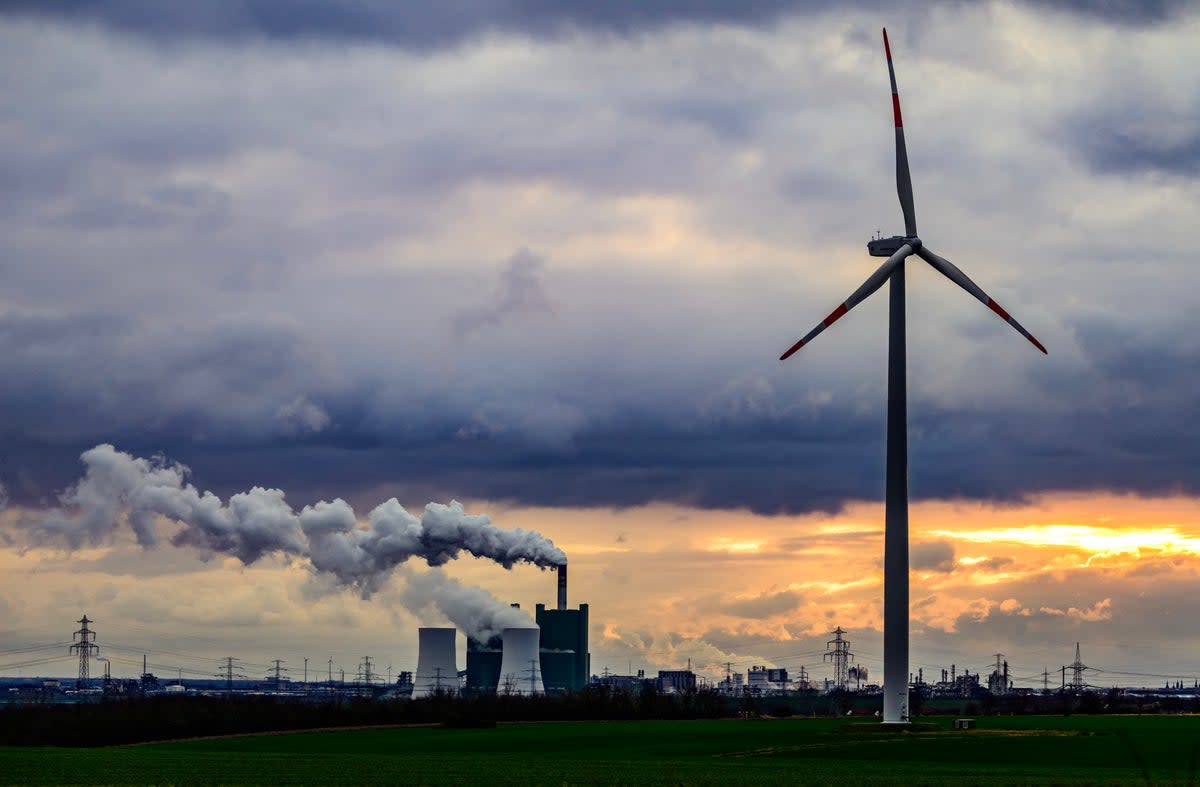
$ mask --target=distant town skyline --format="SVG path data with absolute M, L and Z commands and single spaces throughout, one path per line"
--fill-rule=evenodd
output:
M 913 669 L 984 668 L 1002 651 L 1019 677 L 1070 662 L 1077 640 L 1104 684 L 1149 685 L 1200 674 L 1193 588 L 1200 572 L 1200 351 L 1190 317 L 1200 307 L 1191 227 L 1197 210 L 1200 12 L 1191 4 L 931 3 L 890 18 L 872 4 L 779 3 L 754 11 L 663 2 L 605 11 L 480 2 L 467 13 L 341 3 L 318 12 L 268 0 L 146 11 L 100 0 L 60 6 L 15 2 L 0 12 L 0 56 L 11 79 L 0 115 L 6 188 L 0 212 L 0 434 L 1 639 L 8 646 L 65 640 L 86 612 L 101 644 L 265 663 L 271 659 L 416 664 L 416 626 L 437 621 L 404 605 L 406 583 L 429 569 L 413 559 L 368 598 L 312 573 L 305 559 L 268 554 L 251 564 L 168 542 L 179 527 L 160 521 L 161 545 L 143 550 L 126 526 L 72 550 L 37 527 L 84 471 L 79 455 L 97 445 L 188 465 L 194 486 L 225 498 L 258 487 L 281 489 L 293 509 L 341 497 L 361 516 L 393 496 L 411 512 L 456 499 L 501 527 L 540 531 L 571 559 L 571 602 L 591 605 L 593 669 L 679 668 L 690 657 L 704 675 L 762 663 L 819 672 L 827 634 L 840 624 L 866 667 L 879 669 L 886 303 L 872 298 L 787 365 L 777 355 L 876 267 L 864 248 L 873 231 L 901 232 L 894 188 L 891 112 L 878 28 L 888 26 L 897 63 L 922 230 L 1051 349 L 1045 359 L 941 278 L 910 265 L 909 320 Z M 465 556 L 437 570 L 525 609 L 554 600 L 554 576 L 527 565 L 505 568 Z

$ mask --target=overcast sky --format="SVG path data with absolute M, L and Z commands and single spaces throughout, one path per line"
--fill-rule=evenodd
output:
M 921 238 L 964 270 L 1049 348 L 1044 357 L 983 306 L 915 258 L 907 264 L 915 663 L 978 666 L 1000 649 L 1027 675 L 1070 661 L 1077 638 L 1115 670 L 1200 674 L 1193 632 L 1157 622 L 1196 615 L 1185 591 L 1200 570 L 1200 350 L 1194 220 L 1200 207 L 1200 8 L 1173 2 L 873 3 L 637 3 L 465 2 L 438 5 L 232 0 L 187 4 L 8 2 L 0 13 L 0 481 L 3 485 L 3 643 L 58 642 L 85 610 L 116 643 L 258 661 L 371 655 L 413 668 L 417 621 L 440 622 L 401 603 L 416 560 L 372 596 L 324 584 L 303 556 L 270 554 L 248 565 L 185 545 L 141 547 L 123 526 L 78 540 L 41 526 L 87 469 L 79 456 L 96 445 L 190 467 L 189 482 L 224 498 L 257 487 L 281 489 L 292 509 L 343 497 L 361 518 L 393 495 L 412 512 L 455 499 L 504 528 L 538 529 L 572 557 L 573 600 L 592 604 L 594 666 L 675 667 L 690 655 L 707 665 L 817 653 L 838 623 L 878 663 L 887 293 L 878 294 L 784 364 L 776 359 L 875 270 L 865 241 L 902 231 L 881 26 L 888 26 L 900 85 Z M 507 570 L 466 556 L 440 570 L 524 606 L 552 599 L 553 579 L 526 565 Z M 1128 650 L 1164 638 L 1152 658 Z

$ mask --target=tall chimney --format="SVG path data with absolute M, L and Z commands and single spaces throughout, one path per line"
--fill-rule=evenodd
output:
M 557 565 L 557 609 L 563 611 L 568 608 L 567 589 L 567 565 L 565 563 Z

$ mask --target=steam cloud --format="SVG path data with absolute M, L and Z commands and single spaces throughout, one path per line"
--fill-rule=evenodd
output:
M 535 624 L 527 612 L 503 603 L 483 589 L 463 585 L 439 570 L 408 575 L 406 584 L 399 597 L 401 602 L 417 616 L 436 623 L 435 617 L 444 617 L 469 636 L 482 641 L 501 634 L 504 628 L 535 628 Z
M 495 561 L 507 569 L 522 561 L 544 568 L 567 563 L 566 554 L 539 532 L 495 527 L 487 516 L 467 514 L 460 502 L 429 503 L 419 518 L 408 512 L 394 497 L 371 510 L 365 527 L 360 526 L 352 507 L 341 498 L 304 507 L 297 515 L 287 503 L 282 490 L 257 487 L 230 497 L 227 505 L 211 492 L 200 492 L 187 481 L 188 467 L 159 457 L 148 460 L 118 451 L 110 444 L 101 444 L 80 455 L 87 469 L 83 478 L 60 495 L 61 507 L 49 511 L 33 529 L 41 541 L 64 540 L 71 548 L 100 543 L 126 520 L 141 545 L 148 548 L 159 543 L 156 521 L 161 516 L 183 525 L 170 542 L 235 556 L 246 565 L 275 552 L 307 559 L 315 570 L 334 575 L 341 584 L 359 587 L 366 596 L 375 590 L 397 566 L 412 558 L 424 559 L 430 566 L 441 566 L 464 553 Z

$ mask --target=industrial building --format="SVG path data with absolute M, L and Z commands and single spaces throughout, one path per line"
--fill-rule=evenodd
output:
M 466 654 L 466 690 L 472 694 L 496 692 L 500 682 L 502 658 L 502 643 L 501 638 L 498 634 L 483 642 L 468 636 Z
M 748 693 L 756 695 L 764 695 L 781 693 L 789 689 L 789 675 L 786 669 L 769 668 L 764 666 L 752 666 L 748 671 L 745 684 L 745 689 Z
M 548 694 L 582 690 L 587 684 L 591 673 L 588 646 L 589 606 L 582 603 L 578 609 L 547 609 L 542 603 L 535 606 L 535 619 L 541 631 L 540 654 L 543 679 Z
M 697 690 L 697 682 L 695 673 L 689 669 L 687 670 L 659 670 L 658 675 L 658 689 L 664 694 L 692 694 Z
M 535 606 L 535 619 L 540 635 L 537 645 L 538 661 L 538 676 L 545 693 L 554 694 L 581 690 L 587 686 L 591 673 L 589 646 L 589 606 L 583 603 L 576 609 L 567 609 L 567 572 L 565 564 L 557 567 L 557 608 L 551 609 L 540 603 Z M 505 687 L 504 655 L 507 644 L 502 636 L 494 636 L 484 642 L 468 636 L 466 659 L 466 690 L 475 693 L 494 693 Z M 508 682 L 514 686 L 528 687 L 531 666 L 522 664 Z M 521 638 L 529 635 L 517 634 Z

